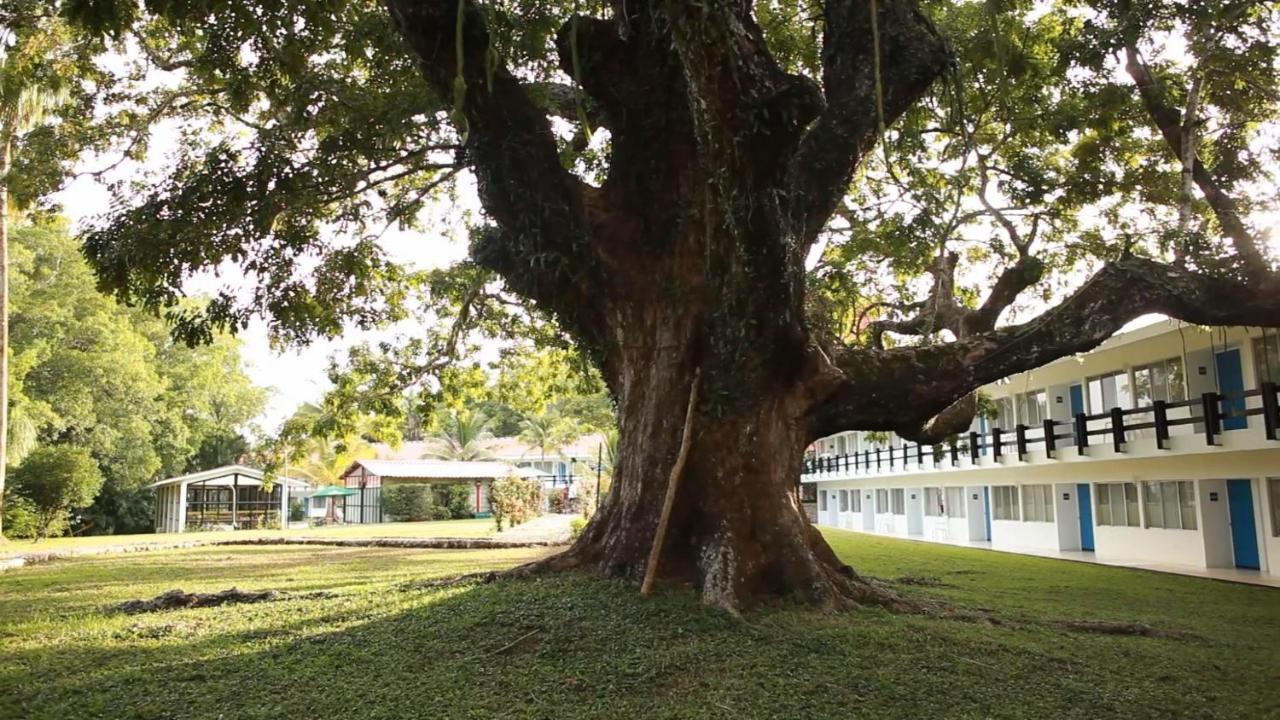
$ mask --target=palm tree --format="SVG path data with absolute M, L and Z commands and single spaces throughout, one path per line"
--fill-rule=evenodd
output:
M 430 435 L 429 449 L 422 457 L 427 458 L 470 461 L 490 459 L 492 455 L 482 444 L 483 440 L 491 439 L 492 435 L 489 430 L 491 420 L 484 412 L 465 410 L 451 410 L 441 415 L 439 428 Z
M 14 30 L 0 30 L 0 510 L 3 502 L 8 439 L 9 258 L 8 237 L 10 176 L 13 147 L 20 136 L 43 122 L 49 112 L 65 103 L 69 96 L 65 88 L 57 86 L 56 75 L 37 71 L 47 64 L 61 40 L 59 27 L 39 25 L 19 38 Z M 2 513 L 0 513 L 0 531 L 2 531 Z
M 557 453 L 572 437 L 577 435 L 577 427 L 554 412 L 545 412 L 538 415 L 527 415 L 522 419 L 520 439 L 526 444 L 540 451 L 540 460 L 544 463 L 548 452 Z
M 377 452 L 372 445 L 359 436 L 352 436 L 336 441 L 318 437 L 312 439 L 309 446 L 289 468 L 290 475 L 296 475 L 308 481 L 312 486 L 341 485 L 343 474 L 353 462 L 374 457 Z

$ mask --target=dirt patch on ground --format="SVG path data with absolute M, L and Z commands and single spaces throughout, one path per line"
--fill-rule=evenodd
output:
M 1052 626 L 1068 631 L 1112 635 L 1128 635 L 1157 638 L 1168 638 L 1184 640 L 1193 639 L 1193 635 L 1184 631 L 1160 629 L 1144 623 L 1088 620 L 1062 620 L 1048 623 Z
M 304 594 L 290 594 L 274 590 L 254 591 L 243 591 L 233 587 L 216 593 L 188 593 L 178 589 L 171 590 L 150 599 L 136 599 L 127 601 L 114 606 L 114 610 L 128 614 L 134 614 L 184 608 L 216 607 L 228 604 L 240 604 L 266 602 L 288 599 L 308 599 L 332 597 L 332 594 L 324 591 Z

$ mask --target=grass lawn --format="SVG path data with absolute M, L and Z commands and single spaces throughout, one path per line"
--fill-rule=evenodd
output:
M 541 549 L 467 551 L 297 547 L 223 547 L 79 558 L 0 574 L 0 717 L 45 718 L 680 718 L 1057 718 L 1280 717 L 1280 592 L 1272 589 L 830 531 L 835 548 L 864 572 L 888 579 L 909 575 L 937 578 L 941 586 L 903 586 L 904 592 L 991 611 L 1007 625 L 993 626 L 864 610 L 833 616 L 820 616 L 783 604 L 753 610 L 739 620 L 701 606 L 693 593 L 669 588 L 646 600 L 630 585 L 574 575 L 440 590 L 406 589 L 405 581 L 507 565 L 541 555 Z M 129 616 L 103 610 L 110 604 L 171 589 L 219 591 L 233 585 L 243 589 L 330 590 L 332 597 Z M 1083 634 L 1055 629 L 1044 623 L 1067 618 L 1137 621 L 1194 634 L 1188 639 Z
M 493 519 L 468 519 L 427 522 L 407 522 L 370 525 L 340 525 L 301 529 L 279 530 L 242 530 L 198 533 L 162 534 L 113 535 L 51 538 L 39 541 L 14 539 L 0 545 L 0 557 L 32 552 L 87 550 L 111 546 L 157 543 L 162 544 L 213 539 L 246 539 L 262 537 L 406 537 L 414 538 L 429 537 L 481 537 L 495 534 L 496 528 Z

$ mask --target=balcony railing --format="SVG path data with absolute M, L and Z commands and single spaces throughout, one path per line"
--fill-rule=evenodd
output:
M 802 476 L 841 474 L 880 474 L 900 471 L 957 468 L 962 466 L 961 457 L 968 455 L 968 467 L 977 466 L 983 457 L 991 456 L 998 464 L 1006 456 L 1016 455 L 1019 461 L 1025 461 L 1032 451 L 1042 451 L 1047 459 L 1054 459 L 1065 449 L 1073 448 L 1078 455 L 1087 456 L 1091 447 L 1109 445 L 1114 452 L 1123 453 L 1130 442 L 1143 438 L 1153 438 L 1156 449 L 1169 450 L 1172 436 L 1201 434 L 1208 446 L 1219 445 L 1223 433 L 1248 427 L 1248 418 L 1261 416 L 1264 438 L 1275 442 L 1280 434 L 1280 394 L 1276 383 L 1266 382 L 1259 389 L 1233 394 L 1205 393 L 1198 398 L 1177 402 L 1155 401 L 1152 405 L 1136 408 L 1114 408 L 1099 414 L 1078 414 L 1068 421 L 1045 420 L 1038 426 L 1017 425 L 1012 431 L 996 428 L 987 433 L 970 432 L 967 437 L 955 438 L 948 443 L 931 445 L 906 443 L 847 454 L 807 458 L 802 467 Z

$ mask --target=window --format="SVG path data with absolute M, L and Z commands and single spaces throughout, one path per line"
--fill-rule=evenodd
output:
M 861 491 L 853 490 L 849 490 L 851 511 L 860 513 L 862 510 Z
M 1115 407 L 1126 408 L 1133 408 L 1133 400 L 1127 371 L 1119 371 L 1110 374 L 1089 378 L 1087 382 L 1088 390 L 1089 413 L 1094 414 L 1100 414 L 1106 412 Z
M 1050 522 L 1054 521 L 1053 490 L 1052 485 L 1044 484 L 1022 486 L 1022 505 L 1024 512 L 1024 520 L 1036 522 Z
M 1020 394 L 1015 397 L 1018 423 L 1029 426 L 1039 426 L 1047 416 L 1048 411 L 1047 404 L 1047 396 L 1045 390 L 1039 390 Z
M 849 495 L 848 491 L 843 489 L 838 491 L 839 505 L 840 512 L 849 512 Z
M 827 503 L 827 491 L 824 490 L 819 492 L 819 509 L 824 512 L 828 510 Z
M 1017 486 L 993 486 L 992 491 L 994 506 L 994 519 L 999 520 L 1020 520 Z
M 885 513 L 889 511 L 888 491 L 883 489 L 879 489 L 875 491 L 875 512 L 880 513 Z
M 1010 430 L 1015 427 L 1014 402 L 1012 398 L 1006 397 L 995 399 L 995 406 L 997 415 L 993 424 L 1003 430 Z
M 954 518 L 965 518 L 965 492 L 963 487 L 953 487 L 951 488 L 946 488 L 946 504 L 947 516 Z
M 1185 381 L 1181 358 L 1171 358 L 1162 361 L 1134 368 L 1134 390 L 1138 407 L 1151 405 L 1157 400 L 1168 402 L 1178 402 L 1186 399 Z
M 905 515 L 904 490 L 902 489 L 894 489 L 891 491 L 892 509 L 892 513 L 896 515 Z
M 944 497 L 941 488 L 926 487 L 924 492 L 925 504 L 925 516 L 938 517 L 946 515 L 944 501 Z
M 1275 537 L 1280 537 L 1280 478 L 1271 478 L 1267 480 L 1270 515 L 1271 521 L 1271 534 Z
M 1155 528 L 1197 530 L 1194 494 L 1194 483 L 1190 481 L 1143 482 L 1143 499 L 1146 512 L 1146 527 Z
M 1106 483 L 1096 485 L 1096 525 L 1104 526 L 1139 527 L 1138 497 L 1136 483 Z
M 1253 355 L 1255 366 L 1255 375 L 1259 383 L 1267 381 L 1280 383 L 1280 334 L 1272 332 L 1253 340 Z

